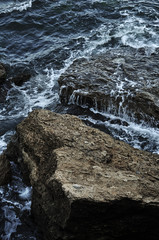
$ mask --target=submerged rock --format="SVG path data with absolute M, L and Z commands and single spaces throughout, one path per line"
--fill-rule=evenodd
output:
M 12 87 L 13 89 L 13 83 L 18 86 L 21 86 L 26 82 L 30 80 L 32 72 L 26 69 L 25 71 L 24 67 L 23 69 L 9 66 L 6 66 L 6 70 L 3 65 L 4 64 L 0 64 L 0 103 L 4 103 L 6 100 L 8 92 Z M 7 75 L 7 79 L 6 77 Z
M 21 86 L 31 78 L 31 74 L 29 73 L 19 73 L 21 74 L 14 76 L 16 77 L 10 78 L 10 81 L 14 83 L 15 85 L 20 86 Z
M 135 52 L 130 50 L 129 48 L 114 49 L 108 51 L 105 55 L 93 57 L 89 59 L 76 59 L 73 63 L 59 79 L 59 84 L 61 88 L 60 95 L 62 104 L 71 104 L 84 105 L 95 109 L 102 112 L 106 112 L 121 117 L 127 116 L 136 121 L 146 120 L 155 125 L 155 119 L 158 125 L 159 117 L 159 71 L 158 73 L 159 56 L 158 52 L 149 56 L 145 55 L 145 52 L 139 50 Z
M 20 164 L 24 174 L 30 181 L 33 188 L 32 207 L 32 213 L 41 231 L 43 231 L 43 239 L 48 240 L 58 239 L 91 240 L 109 240 L 120 239 L 124 240 L 137 239 L 147 239 L 159 240 L 159 176 L 159 156 L 154 154 L 135 149 L 123 142 L 115 140 L 108 135 L 98 130 L 87 126 L 75 116 L 57 114 L 46 110 L 35 110 L 23 121 L 17 127 L 17 131 L 15 136 L 8 146 L 6 153 L 7 158 L 14 160 Z

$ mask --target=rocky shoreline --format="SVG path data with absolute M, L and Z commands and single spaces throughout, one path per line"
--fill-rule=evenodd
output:
M 135 149 L 123 142 L 115 140 L 107 134 L 96 129 L 87 126 L 76 117 L 66 114 L 59 114 L 46 110 L 34 110 L 27 118 L 17 125 L 16 133 L 8 145 L 6 150 L 0 157 L 0 185 L 7 184 L 11 179 L 10 161 L 13 161 L 19 165 L 23 173 L 24 181 L 33 187 L 32 206 L 32 214 L 41 234 L 43 240 L 62 240 L 66 239 L 83 240 L 116 240 L 148 239 L 159 240 L 159 225 L 158 221 L 159 213 L 159 159 L 158 155 Z M 159 116 L 158 74 L 157 70 L 159 61 L 157 54 L 153 56 L 147 56 L 141 51 L 137 53 L 131 53 L 130 57 L 124 49 L 122 54 L 121 51 L 109 52 L 104 56 L 88 59 L 78 59 L 62 74 L 59 80 L 60 90 L 60 96 L 62 104 L 70 104 L 91 107 L 102 112 L 106 111 L 121 117 L 125 114 L 136 121 L 146 121 L 153 126 L 158 126 Z M 0 102 L 4 102 L 6 98 L 8 89 L 14 84 L 19 86 L 30 79 L 30 74 L 23 72 L 13 77 L 8 78 L 4 64 L 0 64 Z M 148 85 L 146 81 L 146 76 L 150 80 Z M 149 71 L 151 66 L 153 70 Z
M 125 240 L 136 239 L 152 239 L 157 240 L 159 237 L 159 225 L 158 221 L 159 213 L 159 183 L 158 179 L 159 167 L 159 157 L 158 155 L 134 149 L 124 142 L 114 140 L 112 137 L 98 130 L 87 126 L 75 116 L 57 114 L 46 110 L 35 110 L 23 121 L 17 127 L 16 134 L 8 146 L 4 154 L 8 161 L 14 161 L 20 165 L 25 178 L 33 186 L 32 207 L 32 214 L 35 220 L 43 234 L 43 239 L 47 240 L 60 239 L 73 239 L 108 240 L 121 239 Z

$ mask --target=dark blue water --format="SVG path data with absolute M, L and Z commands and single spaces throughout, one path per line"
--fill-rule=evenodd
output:
M 71 64 L 74 60 L 80 57 L 88 57 L 107 52 L 110 49 L 115 49 L 126 46 L 135 49 L 144 48 L 147 55 L 154 53 L 159 46 L 159 1 L 147 0 L 143 1 L 137 0 L 130 1 L 124 0 L 53 0 L 4 0 L 0 2 L 0 61 L 6 65 L 8 70 L 8 78 L 15 75 L 20 71 L 29 71 L 32 76 L 30 80 L 19 87 L 12 84 L 5 97 L 4 101 L 0 102 L 0 145 L 1 151 L 4 149 L 12 134 L 17 123 L 23 119 L 27 114 L 35 108 L 45 108 L 55 111 L 67 112 L 66 108 L 62 107 L 59 98 L 58 78 Z M 26 188 L 18 177 L 16 184 L 18 186 L 16 192 L 18 199 L 24 192 L 24 198 L 18 205 L 17 200 L 13 200 L 11 189 L 15 190 L 13 185 L 9 185 L 7 189 L 0 189 L 4 215 L 8 214 L 5 220 L 5 225 L 3 230 L 0 234 L 2 240 L 16 239 L 34 239 L 35 235 L 32 229 L 28 227 L 24 232 L 22 231 L 24 222 L 19 216 L 30 200 L 30 189 Z M 129 122 L 129 127 L 123 126 L 116 124 L 112 125 L 108 122 L 102 122 L 104 128 L 109 129 L 113 136 L 128 142 L 136 147 L 159 153 L 159 130 L 151 127 L 147 124 L 139 125 L 133 122 Z M 93 119 L 94 110 L 90 109 L 93 113 L 87 116 L 80 112 L 80 117 L 97 126 L 101 119 Z M 113 120 L 116 116 L 105 113 Z M 14 211 L 16 207 L 19 211 Z

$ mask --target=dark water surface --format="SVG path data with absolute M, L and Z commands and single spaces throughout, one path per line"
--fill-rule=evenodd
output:
M 126 46 L 135 49 L 144 48 L 147 55 L 154 53 L 159 46 L 159 1 L 147 0 L 143 1 L 137 0 L 130 1 L 124 0 L 54 0 L 4 0 L 0 2 L 0 61 L 6 64 L 9 73 L 8 77 L 17 73 L 22 69 L 32 72 L 32 78 L 21 87 L 16 86 L 12 83 L 12 88 L 8 92 L 5 101 L 0 103 L 0 146 L 1 152 L 6 146 L 7 142 L 12 134 L 17 123 L 23 119 L 33 108 L 46 108 L 53 111 L 77 113 L 83 119 L 94 125 L 99 125 L 103 130 L 108 131 L 116 138 L 126 141 L 135 147 L 159 153 L 159 132 L 158 128 L 153 128 L 147 123 L 139 125 L 133 122 L 129 122 L 129 127 L 111 123 L 117 116 L 107 113 L 103 114 L 112 121 L 101 121 L 102 115 L 98 118 L 99 114 L 92 109 L 81 109 L 61 106 L 59 99 L 58 78 L 70 65 L 77 58 L 94 56 L 108 51 L 108 49 L 118 49 Z M 35 239 L 35 234 L 32 227 L 22 227 L 25 225 L 23 217 L 19 218 L 23 213 L 24 208 L 30 209 L 30 200 L 31 190 L 22 183 L 21 178 L 17 177 L 17 182 L 13 179 L 14 184 L 8 186 L 8 188 L 1 188 L 0 192 L 2 209 L 5 216 L 5 224 L 1 224 L 0 235 L 2 240 L 17 239 Z M 17 199 L 12 199 L 16 191 Z M 17 185 L 17 189 L 15 191 L 15 185 Z M 10 192 L 13 188 L 14 193 Z

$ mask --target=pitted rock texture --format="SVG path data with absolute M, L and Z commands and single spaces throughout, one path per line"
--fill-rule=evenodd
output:
M 17 127 L 17 132 L 13 140 L 8 146 L 6 153 L 7 158 L 18 162 L 21 166 L 24 173 L 29 179 L 33 189 L 32 213 L 41 230 L 45 240 L 63 239 L 86 240 L 107 240 L 120 239 L 124 240 L 137 239 L 159 239 L 159 176 L 159 156 L 154 154 L 134 149 L 127 144 L 123 142 L 115 140 L 108 135 L 96 129 L 87 126 L 75 116 L 57 114 L 46 110 L 35 110 L 23 121 Z
M 126 48 L 121 48 L 109 50 L 104 55 L 92 57 L 89 60 L 84 58 L 75 60 L 71 66 L 63 73 L 59 79 L 59 84 L 61 89 L 60 94 L 62 104 L 68 104 L 84 105 L 88 107 L 92 107 L 102 112 L 102 111 L 122 117 L 126 115 L 138 122 L 142 120 L 148 121 L 155 125 L 155 121 L 159 124 L 159 74 L 158 70 L 159 58 L 158 49 L 156 53 L 149 55 L 151 56 L 146 55 L 142 49 L 136 51 L 125 47 Z

